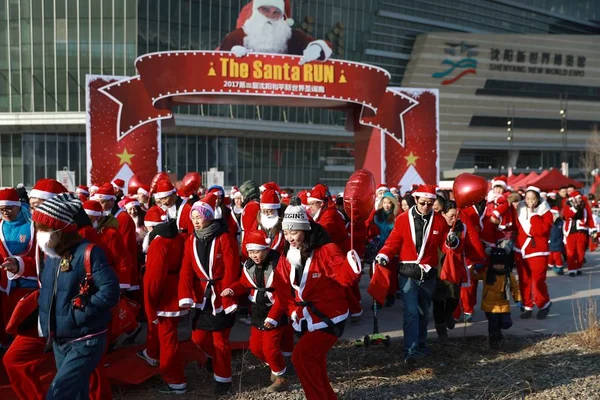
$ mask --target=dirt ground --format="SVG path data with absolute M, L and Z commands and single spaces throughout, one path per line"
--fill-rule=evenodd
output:
M 401 338 L 397 340 L 389 347 L 356 347 L 350 342 L 340 342 L 330 352 L 328 363 L 330 379 L 340 399 L 403 399 L 407 400 L 474 399 L 501 400 L 524 399 L 574 399 L 579 400 L 600 399 L 600 349 L 591 350 L 581 345 L 575 334 L 561 336 L 551 336 L 539 335 L 527 337 L 507 336 L 501 350 L 494 352 L 489 350 L 486 337 L 481 336 L 452 339 L 443 345 L 431 340 L 432 355 L 419 361 L 418 369 L 410 373 L 403 362 Z M 287 392 L 278 394 L 267 394 L 265 388 L 270 384 L 268 367 L 260 364 L 249 352 L 237 352 L 233 358 L 233 392 L 224 398 L 253 400 L 264 399 L 305 399 L 296 375 L 290 374 L 291 385 Z M 211 375 L 195 363 L 187 366 L 188 394 L 176 397 L 183 399 L 211 399 L 214 386 Z M 157 377 L 137 387 L 113 387 L 115 399 L 140 400 L 161 400 L 175 396 L 156 392 L 163 382 Z

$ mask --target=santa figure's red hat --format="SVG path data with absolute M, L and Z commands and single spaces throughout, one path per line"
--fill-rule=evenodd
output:
M 415 197 L 431 199 L 435 200 L 437 197 L 436 192 L 437 188 L 435 186 L 431 185 L 419 185 L 416 189 L 412 194 Z
M 171 181 L 166 179 L 162 179 L 157 182 L 156 187 L 156 192 L 154 193 L 154 197 L 155 199 L 159 199 L 167 197 L 177 192 L 174 186 L 171 182 Z
M 327 188 L 322 184 L 318 184 L 308 193 L 307 194 L 307 201 L 316 201 L 326 203 L 328 203 L 329 199 L 327 193 Z
M 39 179 L 34 186 L 29 195 L 30 198 L 37 198 L 47 200 L 52 198 L 59 194 L 64 193 L 69 191 L 61 184 L 57 181 L 53 179 Z
M 13 188 L 4 188 L 0 190 L 0 206 L 6 206 L 10 207 L 15 206 L 21 206 L 21 202 L 19 200 L 19 196 L 17 191 Z
M 101 205 L 98 201 L 93 200 L 89 200 L 84 202 L 83 203 L 83 208 L 85 212 L 88 216 L 101 217 L 103 214 L 103 209 Z
M 165 212 L 158 206 L 152 206 L 146 213 L 144 220 L 144 225 L 147 227 L 154 227 L 160 224 L 167 222 L 167 216 Z
M 90 196 L 91 196 L 96 193 L 99 188 L 100 185 L 98 184 L 93 183 L 89 188 Z
M 125 183 L 123 179 L 116 179 L 111 182 L 116 192 L 117 191 L 119 190 L 124 191 L 125 185 Z
M 279 197 L 276 191 L 270 189 L 263 192 L 260 197 L 260 209 L 280 209 L 281 205 Z
M 376 190 L 376 194 L 377 193 L 381 191 L 385 191 L 383 192 L 389 191 L 389 189 L 387 185 L 383 183 L 379 185 L 378 186 Z
M 91 199 L 96 201 L 101 200 L 116 200 L 115 191 L 114 186 L 110 183 L 106 183 L 102 185 L 92 197 Z
M 491 182 L 492 189 L 493 188 L 497 186 L 501 186 L 502 188 L 506 188 L 508 184 L 508 182 L 507 184 L 508 178 L 505 176 L 497 176 L 499 177 L 494 177 Z
M 300 200 L 302 205 L 308 205 L 308 196 L 309 192 L 305 190 L 301 191 L 300 191 L 297 196 Z
M 253 230 L 244 235 L 244 240 L 245 246 L 247 251 L 256 251 L 265 250 L 270 248 L 271 239 L 267 237 L 266 231 L 261 230 Z
M 551 208 L 551 211 L 553 215 L 558 215 L 556 216 L 560 215 L 560 209 L 556 206 L 555 206 Z
M 240 197 L 241 195 L 241 194 L 238 187 L 237 186 L 233 186 L 230 191 L 229 197 L 234 200 L 236 193 L 240 193 Z
M 247 4 L 241 11 L 236 24 L 236 29 L 242 28 L 245 22 L 251 17 L 254 12 L 259 12 L 259 8 L 263 6 L 270 6 L 279 8 L 283 12 L 285 20 L 287 25 L 293 26 L 295 22 L 292 18 L 292 11 L 291 0 L 254 0 Z

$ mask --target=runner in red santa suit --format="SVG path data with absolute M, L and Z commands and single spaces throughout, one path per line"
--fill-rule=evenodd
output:
M 252 6 L 252 13 L 248 20 L 243 24 L 242 28 L 237 29 L 225 37 L 219 48 L 222 51 L 231 51 L 238 57 L 246 56 L 249 52 L 272 53 L 296 55 L 303 55 L 299 65 L 314 61 L 327 61 L 333 52 L 327 43 L 322 40 L 317 40 L 298 29 L 291 29 L 294 22 L 290 19 L 291 9 L 290 0 L 254 0 Z
M 433 212 L 433 205 L 437 197 L 435 186 L 427 185 L 420 185 L 413 194 L 417 204 L 404 213 L 398 216 L 393 229 L 380 252 L 376 257 L 375 262 L 385 267 L 394 256 L 399 255 L 399 287 L 402 292 L 404 307 L 404 354 L 405 362 L 411 369 L 416 366 L 417 358 L 428 355 L 431 351 L 426 346 L 428 315 L 432 300 L 432 295 L 435 289 L 437 276 L 437 269 L 439 262 L 438 254 L 442 249 L 446 240 L 450 248 L 456 248 L 460 242 L 456 235 L 448 235 L 449 226 L 440 214 Z
M 345 322 L 349 315 L 346 293 L 354 284 L 361 272 L 359 260 L 355 252 L 342 253 L 337 245 L 331 243 L 326 231 L 320 225 L 309 221 L 305 209 L 295 197 L 284 212 L 283 225 L 285 238 L 288 243 L 276 269 L 274 281 L 276 300 L 288 315 L 294 328 L 301 336 L 293 352 L 292 361 L 307 399 L 338 399 L 328 379 L 326 361 L 327 353 L 343 333 Z
M 594 219 L 589 205 L 582 197 L 580 191 L 575 190 L 568 194 L 568 198 L 563 207 L 563 217 L 565 221 L 563 229 L 563 233 L 566 239 L 566 245 L 567 263 L 570 276 L 581 275 L 589 234 L 596 231 Z
M 285 241 L 282 229 L 282 222 L 283 212 L 281 206 L 280 199 L 276 191 L 270 189 L 263 192 L 260 199 L 260 208 L 261 210 L 257 217 L 256 229 L 264 231 L 270 240 L 270 247 L 280 254 L 283 252 Z
M 549 248 L 548 243 L 553 222 L 551 209 L 547 202 L 541 200 L 539 188 L 531 186 L 526 189 L 525 199 L 516 206 L 516 217 L 517 233 L 515 245 L 515 258 L 519 279 L 519 284 L 523 300 L 521 318 L 526 319 L 531 318 L 534 305 L 539 309 L 537 319 L 543 319 L 548 316 L 552 303 L 549 296 L 546 281 L 546 274 L 548 262 Z
M 186 242 L 179 284 L 179 306 L 186 309 L 194 307 L 192 339 L 195 344 L 204 351 L 208 358 L 206 367 L 210 371 L 214 371 L 214 378 L 216 382 L 215 394 L 220 395 L 227 393 L 231 388 L 232 373 L 231 368 L 231 351 L 229 341 L 229 334 L 234 323 L 237 306 L 235 299 L 220 296 L 224 289 L 229 287 L 239 279 L 240 265 L 237 245 L 227 232 L 227 225 L 222 221 L 213 219 L 217 200 L 215 194 L 209 194 L 192 206 L 191 217 L 194 229 Z
M 283 315 L 283 310 L 276 301 L 275 289 L 273 283 L 276 268 L 281 254 L 270 248 L 270 240 L 264 231 L 257 230 L 248 233 L 245 238 L 244 246 L 249 254 L 249 258 L 244 264 L 241 278 L 220 294 L 224 297 L 239 297 L 247 294 L 252 304 L 252 323 L 250 339 L 250 350 L 258 358 L 270 367 L 272 385 L 266 390 L 270 392 L 280 392 L 286 390 L 288 385 L 286 377 L 286 363 L 281 349 L 282 341 L 288 325 L 287 317 Z
M 226 196 L 223 187 L 217 185 L 213 185 L 208 189 L 208 193 L 214 193 L 217 197 L 217 201 L 215 211 L 215 220 L 222 220 L 227 224 L 229 233 L 232 237 L 232 239 L 237 240 L 238 225 L 234 217 L 230 208 L 228 207 L 230 203 L 230 199 Z
M 153 206 L 146 215 L 145 224 L 149 231 L 149 246 L 147 252 L 146 268 L 143 280 L 145 310 L 148 322 L 146 349 L 140 351 L 136 354 L 153 367 L 159 366 L 161 376 L 167 384 L 161 392 L 165 393 L 182 394 L 186 393 L 186 383 L 184 371 L 184 364 L 178 351 L 178 344 L 177 327 L 180 316 L 187 314 L 189 310 L 180 310 L 178 302 L 178 286 L 180 270 L 182 263 L 185 243 L 186 239 L 179 232 L 175 220 L 166 221 L 166 217 L 163 210 L 157 206 Z
M 350 251 L 350 236 L 346 228 L 346 223 L 334 204 L 330 200 L 327 188 L 321 184 L 317 184 L 308 194 L 307 200 L 309 209 L 314 221 L 323 227 L 328 234 L 332 242 L 340 247 L 343 253 Z M 363 311 L 361 304 L 361 295 L 359 287 L 360 275 L 353 286 L 347 290 L 347 298 L 349 305 L 351 316 L 351 322 L 355 323 L 359 322 Z
M 241 219 L 241 237 L 242 243 L 245 232 L 255 229 L 255 225 L 257 217 L 260 212 L 260 206 L 259 202 L 260 198 L 260 193 L 258 185 L 253 180 L 249 180 L 240 185 L 240 191 L 242 195 L 242 201 L 243 209 Z
M 113 216 L 117 223 L 116 227 L 121 235 L 127 253 L 126 257 L 129 264 L 128 272 L 130 277 L 125 279 L 124 272 L 118 269 L 119 279 L 123 284 L 128 283 L 129 287 L 124 290 L 139 290 L 139 279 L 140 273 L 137 261 L 138 257 L 138 248 L 136 234 L 136 226 L 124 208 L 117 207 L 117 199 L 113 184 L 109 183 L 104 183 L 98 190 L 91 199 L 98 202 L 102 207 L 104 214 L 109 214 Z M 105 223 L 109 220 L 103 220 Z M 119 255 L 122 253 L 114 253 Z
M 193 228 L 190 218 L 190 214 L 191 206 L 186 199 L 179 197 L 175 188 L 169 179 L 163 179 L 158 181 L 156 187 L 156 192 L 153 194 L 156 204 L 166 212 L 169 219 L 176 219 L 179 231 L 187 237 L 192 234 Z

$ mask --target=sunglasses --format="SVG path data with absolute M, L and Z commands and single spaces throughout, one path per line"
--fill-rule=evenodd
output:
M 419 205 L 425 207 L 423 206 L 433 207 L 434 203 L 435 202 L 418 202 Z

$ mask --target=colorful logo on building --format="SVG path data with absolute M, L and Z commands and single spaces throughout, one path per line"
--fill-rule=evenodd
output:
M 478 51 L 474 49 L 478 46 L 476 45 L 471 45 L 463 41 L 459 43 L 445 43 L 448 47 L 444 49 L 444 53 L 452 57 L 464 57 L 458 61 L 453 61 L 452 59 L 448 58 L 442 61 L 442 64 L 450 65 L 450 68 L 444 71 L 437 72 L 431 75 L 434 78 L 439 79 L 448 77 L 448 78 L 442 81 L 442 85 L 451 85 L 466 75 L 472 74 L 476 74 L 477 65 L 477 61 L 474 57 L 478 55 Z M 455 70 L 460 71 L 458 74 L 453 77 L 450 76 L 454 74 Z

